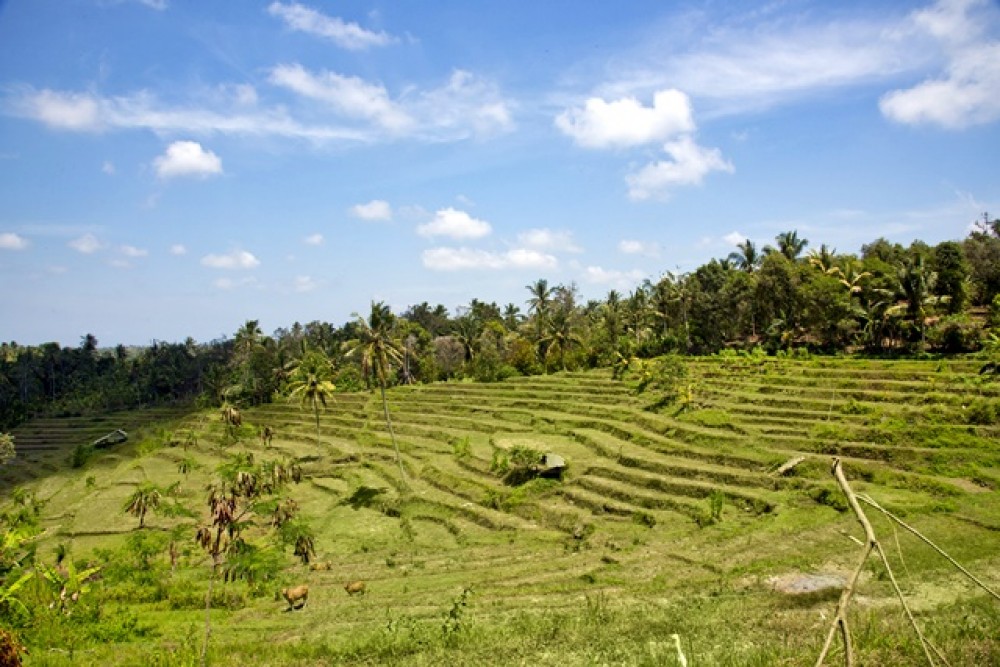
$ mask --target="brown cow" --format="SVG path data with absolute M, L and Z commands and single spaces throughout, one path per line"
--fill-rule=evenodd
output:
M 309 585 L 302 585 L 294 587 L 285 588 L 280 591 L 281 595 L 286 599 L 289 605 L 288 610 L 296 609 L 300 609 L 305 606 L 308 598 Z
M 310 564 L 310 571 L 328 571 L 332 570 L 332 564 L 328 561 L 323 562 L 315 562 Z
M 364 595 L 366 592 L 366 585 L 364 581 L 355 581 L 347 582 L 344 587 L 345 591 L 350 595 L 360 594 Z

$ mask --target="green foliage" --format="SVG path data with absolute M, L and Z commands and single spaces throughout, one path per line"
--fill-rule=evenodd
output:
M 974 321 L 966 314 L 950 315 L 941 319 L 927 330 L 927 342 L 933 350 L 948 353 L 962 353 L 975 352 L 981 348 L 983 333 L 978 323 Z
M 453 453 L 456 459 L 461 459 L 468 458 L 471 454 L 471 445 L 469 436 L 464 436 L 453 441 Z
M 453 645 L 456 641 L 458 635 L 468 629 L 468 622 L 465 618 L 468 601 L 473 592 L 472 586 L 468 586 L 463 589 L 462 593 L 453 600 L 451 606 L 444 616 L 441 626 L 442 637 L 444 638 L 446 645 Z
M 966 419 L 968 423 L 979 425 L 992 425 L 1000 423 L 1000 400 L 983 397 L 976 397 L 969 405 L 966 412 Z
M 15 457 L 16 453 L 14 441 L 14 437 L 7 433 L 0 433 L 0 465 L 4 464 Z
M 95 450 L 93 446 L 89 444 L 78 444 L 72 451 L 69 461 L 72 468 L 83 468 L 93 455 Z

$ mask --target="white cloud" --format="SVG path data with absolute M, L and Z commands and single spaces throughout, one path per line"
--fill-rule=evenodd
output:
M 102 165 L 101 170 L 104 174 L 111 175 L 115 175 L 116 171 L 115 165 L 110 161 L 104 161 Z
M 643 279 L 644 275 L 641 271 L 637 270 L 625 271 L 606 269 L 599 266 L 587 266 L 584 271 L 584 280 L 589 283 L 593 284 L 608 285 L 621 288 L 627 288 L 634 285 Z
M 187 252 L 187 248 L 182 244 L 172 244 L 169 249 L 170 254 L 177 256 L 185 255 Z
M 459 139 L 471 136 L 486 137 L 511 131 L 516 127 L 512 115 L 512 103 L 503 98 L 497 86 L 467 71 L 456 69 L 451 74 L 446 84 L 438 88 L 404 95 L 400 101 L 417 120 L 425 136 L 432 139 L 444 138 Z
M 319 285 L 315 280 L 308 276 L 296 276 L 294 282 L 294 291 L 301 293 L 309 292 L 317 289 Z
M 350 50 L 363 50 L 371 47 L 386 46 L 395 40 L 383 31 L 375 32 L 365 29 L 354 23 L 348 23 L 338 17 L 331 17 L 298 3 L 287 3 L 273 2 L 268 8 L 268 13 L 283 20 L 289 28 L 331 40 L 340 47 Z
M 630 199 L 641 200 L 653 197 L 665 198 L 673 188 L 700 184 L 706 175 L 713 171 L 733 172 L 734 168 L 728 161 L 724 160 L 719 150 L 704 148 L 696 144 L 690 136 L 686 136 L 664 145 L 664 149 L 670 159 L 649 164 L 638 171 L 627 176 Z
M 78 131 L 95 131 L 105 129 L 146 129 L 159 134 L 180 132 L 205 134 L 216 133 L 256 137 L 272 136 L 321 142 L 334 141 L 366 141 L 372 138 L 357 129 L 327 125 L 305 124 L 294 119 L 283 106 L 251 113 L 227 107 L 212 109 L 197 107 L 168 107 L 159 103 L 155 96 L 145 91 L 136 94 L 112 97 L 101 97 L 87 93 L 45 90 L 37 91 L 29 86 L 21 86 L 11 98 L 9 108 L 14 115 L 35 120 L 55 129 Z
M 37 92 L 30 91 L 14 102 L 15 110 L 21 114 L 35 119 L 52 128 L 79 131 L 97 131 L 103 126 L 100 104 L 97 99 L 88 94 L 82 93 L 61 92 L 45 89 Z
M 144 129 L 159 134 L 221 134 L 257 137 L 295 138 L 315 142 L 368 142 L 406 137 L 427 141 L 456 141 L 474 137 L 488 137 L 514 129 L 513 103 L 504 98 L 496 84 L 462 70 L 454 70 L 442 86 L 426 89 L 404 84 L 396 98 L 380 83 L 322 70 L 313 72 L 298 64 L 283 64 L 270 69 L 269 82 L 323 106 L 322 111 L 335 110 L 335 115 L 318 113 L 304 105 L 302 109 L 286 105 L 258 106 L 256 89 L 244 84 L 224 84 L 212 90 L 198 89 L 187 103 L 166 104 L 148 90 L 108 97 L 91 92 L 60 91 L 23 85 L 13 87 L 6 101 L 6 113 L 34 120 L 56 129 L 75 131 L 129 130 Z M 310 121 L 299 120 L 296 114 L 309 114 Z
M 91 254 L 102 248 L 103 244 L 92 234 L 88 233 L 69 242 L 69 247 L 83 254 Z
M 556 117 L 555 124 L 563 132 L 574 139 L 577 144 L 589 148 L 609 148 L 634 146 L 665 140 L 678 134 L 694 131 L 694 124 L 690 101 L 687 95 L 677 89 L 669 89 L 655 93 L 652 107 L 646 107 L 632 96 L 609 102 L 595 97 L 587 100 L 583 109 L 569 109 Z
M 959 129 L 969 126 L 990 123 L 1000 118 L 1000 41 L 962 49 L 954 54 L 943 78 L 929 79 L 911 88 L 894 90 L 886 94 L 880 99 L 879 108 L 885 116 L 896 122 L 913 125 L 924 124 L 938 125 L 950 129 Z
M 548 250 L 558 252 L 578 253 L 583 251 L 574 241 L 572 232 L 567 230 L 551 230 L 547 228 L 537 228 L 518 233 L 518 241 L 523 246 L 539 250 Z
M 315 233 L 304 238 L 302 241 L 308 245 L 317 246 L 322 245 L 324 241 L 323 235 L 319 233 Z
M 221 160 L 216 154 L 209 150 L 205 150 L 199 143 L 191 141 L 176 141 L 168 146 L 165 153 L 154 160 L 153 164 L 158 176 L 163 179 L 185 176 L 194 176 L 203 178 L 223 173 Z
M 129 245 L 122 245 L 120 250 L 125 257 L 138 258 L 148 256 L 148 250 Z
M 478 249 L 465 248 L 439 247 L 425 250 L 422 255 L 423 265 L 429 269 L 439 271 L 529 269 L 555 269 L 558 265 L 558 261 L 554 256 L 533 249 L 517 248 L 501 253 L 496 253 Z
M 327 71 L 314 74 L 298 64 L 277 66 L 270 72 L 270 82 L 308 98 L 321 101 L 338 111 L 350 117 L 371 120 L 387 130 L 394 132 L 403 132 L 413 127 L 415 121 L 390 98 L 388 92 L 382 85 L 370 83 L 358 77 L 346 76 Z
M 260 265 L 260 261 L 251 253 L 243 250 L 236 249 L 227 254 L 209 254 L 202 258 L 201 263 L 203 266 L 220 269 L 253 269 Z
M 21 250 L 26 249 L 29 245 L 28 240 L 18 234 L 11 232 L 0 233 L 0 249 L 11 250 Z
M 645 242 L 637 240 L 626 240 L 619 241 L 618 250 L 624 254 L 640 255 L 655 258 L 660 256 L 661 250 L 660 244 L 655 242 Z
M 109 259 L 108 264 L 114 268 L 123 269 L 129 269 L 133 268 L 133 264 L 129 260 L 121 258 L 114 258 L 110 260 Z
M 725 242 L 729 245 L 733 246 L 737 246 L 742 244 L 749 239 L 739 232 L 734 230 L 734 231 L 729 233 L 722 237 Z
M 218 288 L 224 290 L 229 290 L 256 283 L 256 279 L 252 277 L 248 277 L 237 280 L 227 277 L 222 277 L 213 281 L 213 285 Z
M 392 220 L 393 214 L 391 206 L 388 202 L 381 200 L 373 200 L 367 203 L 354 205 L 349 211 L 352 216 L 367 221 L 388 221 Z
M 468 213 L 448 207 L 437 211 L 433 219 L 430 222 L 417 226 L 417 234 L 426 237 L 445 236 L 456 239 L 472 239 L 484 237 L 491 233 L 492 227 L 488 222 L 471 217 Z

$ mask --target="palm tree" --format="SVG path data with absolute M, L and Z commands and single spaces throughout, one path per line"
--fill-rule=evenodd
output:
M 161 489 L 151 482 L 143 482 L 128 499 L 123 507 L 123 511 L 139 518 L 140 522 L 139 527 L 143 529 L 145 517 L 148 511 L 158 509 L 162 495 Z
M 320 403 L 325 410 L 327 406 L 327 400 L 335 390 L 335 386 L 331 380 L 333 371 L 332 364 L 328 358 L 322 351 L 317 350 L 308 352 L 298 363 L 290 377 L 290 391 L 289 398 L 301 397 L 301 406 L 311 405 L 315 416 L 317 448 L 320 446 L 320 426 L 319 409 Z
M 759 267 L 762 259 L 762 257 L 754 243 L 751 240 L 747 239 L 737 245 L 738 250 L 731 253 L 728 258 L 741 270 L 751 273 Z
M 937 279 L 937 274 L 928 267 L 922 255 L 917 254 L 908 258 L 899 264 L 897 268 L 897 276 L 899 283 L 899 290 L 907 302 L 906 311 L 907 317 L 913 321 L 920 335 L 920 340 L 922 344 L 925 337 L 925 328 L 927 313 L 927 306 L 938 303 L 941 299 L 932 295 Z
M 774 238 L 778 246 L 778 251 L 791 261 L 795 261 L 809 243 L 807 239 L 799 239 L 797 231 L 782 232 Z
M 836 249 L 830 249 L 826 244 L 822 244 L 819 249 L 813 249 L 808 256 L 808 262 L 822 272 L 832 276 L 837 268 L 835 264 L 836 260 Z
M 549 323 L 549 331 L 542 340 L 546 345 L 547 355 L 557 353 L 560 366 L 563 371 L 567 370 L 565 359 L 565 353 L 571 346 L 583 346 L 583 340 L 575 333 L 574 310 L 565 307 L 556 309 L 553 313 Z
M 544 326 L 548 316 L 549 309 L 554 291 L 548 285 L 547 279 L 539 279 L 535 283 L 526 286 L 532 296 L 527 302 L 529 315 L 535 315 L 536 335 L 538 339 L 541 339 L 544 333 Z
M 402 353 L 392 337 L 395 319 L 388 305 L 382 302 L 372 301 L 370 314 L 367 320 L 356 313 L 358 338 L 344 343 L 348 357 L 360 357 L 362 373 L 368 378 L 374 376 L 379 384 L 384 415 L 394 449 L 401 477 L 405 483 L 406 477 L 388 409 L 386 394 L 386 388 L 392 365 L 402 362 Z

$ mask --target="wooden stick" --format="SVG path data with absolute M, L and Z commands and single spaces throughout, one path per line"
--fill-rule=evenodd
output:
M 834 618 L 822 649 L 816 663 L 816 667 L 821 667 L 828 653 L 837 630 L 840 629 L 842 636 L 846 636 L 848 632 L 846 621 L 847 608 L 854 594 L 858 579 L 871 552 L 878 544 L 872 527 L 860 506 L 843 473 L 840 459 L 836 456 L 833 460 L 832 471 L 865 533 L 865 545 L 857 565 L 841 595 Z M 849 667 L 853 666 L 853 655 L 849 639 L 845 638 L 845 664 Z
M 1000 594 L 994 591 L 978 579 L 929 539 L 922 534 L 917 530 L 903 521 L 895 515 L 882 507 L 872 499 L 864 495 L 858 496 L 858 498 L 881 512 L 904 528 L 908 530 L 930 546 L 970 579 L 996 599 L 1000 601 Z

